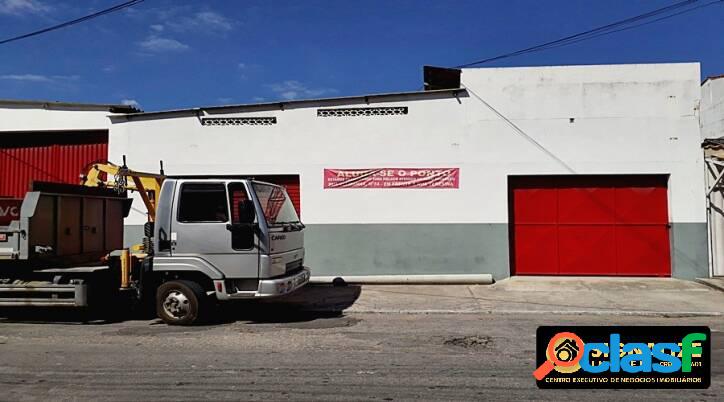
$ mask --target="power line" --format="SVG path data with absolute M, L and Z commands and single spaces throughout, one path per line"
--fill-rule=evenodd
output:
M 52 26 L 36 31 L 2 40 L 0 40 L 0 45 L 28 38 L 70 26 L 103 16 L 104 15 L 119 11 L 136 5 L 144 1 L 145 0 L 131 0 L 97 12 L 76 19 Z
M 544 48 L 580 38 L 592 34 L 594 34 L 615 28 L 627 24 L 648 18 L 692 4 L 699 0 L 685 0 L 674 4 L 632 17 L 628 18 L 586 31 L 571 35 L 555 40 L 516 51 L 458 66 L 456 68 L 466 67 L 478 64 L 482 64 L 519 55 L 530 52 L 544 49 Z
M 570 44 L 576 43 L 584 40 L 591 39 L 602 36 L 636 28 L 672 18 L 680 15 L 695 11 L 696 10 L 707 7 L 716 3 L 720 3 L 724 2 L 724 0 L 714 0 L 707 3 L 702 4 L 695 7 L 683 10 L 672 14 L 657 18 L 653 20 L 644 22 L 631 26 L 625 27 L 610 31 L 601 33 L 569 42 L 564 44 L 561 44 L 547 48 L 548 49 L 556 48 Z
M 623 25 L 629 24 L 635 22 L 681 8 L 692 4 L 699 0 L 685 0 L 674 4 L 632 17 L 628 18 L 586 31 L 571 35 L 565 37 L 516 51 L 466 64 L 455 67 L 460 68 L 489 62 L 533 52 L 564 45 L 585 39 L 589 36 L 608 31 Z
M 466 91 L 483 104 L 505 122 L 519 134 L 536 147 L 557 162 L 568 171 L 573 174 L 577 173 L 573 168 L 564 161 L 549 150 L 527 133 L 511 120 L 498 110 L 491 105 L 475 92 L 469 88 L 465 87 Z
M 567 36 L 562 38 L 501 55 L 457 66 L 454 68 L 462 68 L 487 63 L 528 53 L 560 47 L 601 36 L 610 34 L 638 27 L 670 18 L 718 3 L 724 2 L 724 0 L 716 0 L 691 8 L 685 8 L 693 5 L 700 0 L 684 0 L 665 7 L 657 9 L 632 17 L 621 20 L 582 32 Z M 663 14 L 668 14 L 652 20 L 650 19 Z M 685 9 L 674 13 L 670 13 L 683 8 Z

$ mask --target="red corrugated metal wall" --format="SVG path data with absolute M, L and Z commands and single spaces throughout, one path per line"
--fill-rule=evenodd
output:
M 106 131 L 91 131 L 93 132 L 15 133 L 0 133 L 0 197 L 23 197 L 32 181 L 45 181 L 75 184 L 79 183 L 79 176 L 84 166 L 92 162 L 100 160 L 106 160 L 108 156 L 108 136 Z
M 589 275 L 670 276 L 671 272 L 668 214 L 667 177 L 662 175 L 631 175 L 627 176 L 560 176 L 514 177 L 510 179 L 512 268 L 516 275 Z
M 288 194 L 299 216 L 301 217 L 301 203 L 300 180 L 298 175 L 262 175 L 260 176 L 254 176 L 257 180 L 264 181 L 285 187 Z

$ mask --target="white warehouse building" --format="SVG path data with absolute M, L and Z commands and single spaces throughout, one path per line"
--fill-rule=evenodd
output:
M 702 151 L 699 109 L 701 95 L 699 63 L 462 69 L 426 69 L 426 91 L 243 105 L 219 106 L 144 113 L 131 110 L 108 114 L 107 159 L 119 163 L 124 155 L 134 170 L 157 171 L 161 159 L 168 175 L 249 176 L 285 184 L 305 223 L 306 262 L 316 275 L 451 274 L 492 274 L 497 280 L 513 275 L 595 275 L 670 276 L 689 279 L 710 276 L 704 159 Z M 146 217 L 139 201 L 127 221 L 126 239 L 138 240 Z M 0 134 L 30 131 L 0 126 Z

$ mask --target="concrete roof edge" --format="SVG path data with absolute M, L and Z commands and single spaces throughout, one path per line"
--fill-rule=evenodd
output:
M 640 63 L 621 63 L 599 64 L 578 64 L 556 65 L 523 66 L 487 67 L 488 66 L 474 67 L 469 67 L 461 68 L 461 70 L 474 70 L 497 69 L 507 70 L 516 69 L 532 69 L 555 68 L 561 69 L 572 68 L 584 68 L 607 67 L 623 67 L 650 66 L 676 66 L 695 65 L 700 66 L 702 62 L 696 61 L 690 61 L 688 62 L 662 62 Z
M 131 105 L 115 104 L 107 104 L 85 103 L 57 101 L 37 100 L 5 99 L 0 99 L 0 107 L 7 106 L 33 107 L 45 109 L 50 109 L 55 107 L 60 108 L 69 108 L 83 110 L 109 111 L 113 113 L 138 113 L 143 111 Z
M 160 111 L 129 113 L 119 117 L 130 119 L 137 117 L 148 117 L 173 114 L 195 114 L 204 111 L 240 110 L 247 109 L 272 108 L 278 109 L 287 106 L 293 106 L 302 105 L 306 103 L 329 103 L 359 100 L 365 103 L 373 99 L 380 99 L 405 96 L 414 96 L 437 95 L 448 93 L 466 93 L 465 88 L 453 88 L 449 89 L 445 89 L 422 91 L 399 92 L 349 96 L 311 99 L 303 99 L 283 101 L 258 103 L 225 105 L 204 107 L 164 110 Z
M 707 82 L 711 80 L 714 80 L 724 78 L 724 74 L 721 75 L 709 76 L 704 79 L 701 84 L 702 85 L 703 85 Z

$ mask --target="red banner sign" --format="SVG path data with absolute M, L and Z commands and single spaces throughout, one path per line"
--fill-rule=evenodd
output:
M 13 220 L 18 220 L 20 215 L 20 209 L 23 199 L 14 199 L 0 198 L 0 226 L 7 226 Z
M 444 189 L 459 188 L 459 168 L 374 168 L 370 169 L 324 169 L 324 189 L 349 188 L 372 188 L 376 189 L 393 188 L 413 188 Z

